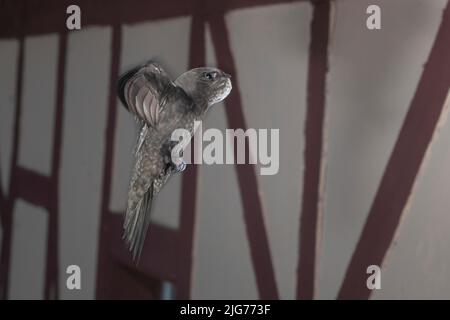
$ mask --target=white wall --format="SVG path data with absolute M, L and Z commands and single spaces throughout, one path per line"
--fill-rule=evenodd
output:
M 326 98 L 325 153 L 326 167 L 323 220 L 321 224 L 317 298 L 335 299 L 396 138 L 434 40 L 447 0 L 339 0 L 333 2 Z M 298 255 L 298 236 L 302 192 L 306 85 L 312 6 L 307 1 L 239 10 L 226 14 L 226 21 L 237 71 L 233 76 L 239 83 L 244 114 L 249 128 L 280 128 L 280 172 L 274 176 L 257 176 L 277 284 L 281 299 L 295 298 Z M 59 185 L 60 197 L 60 293 L 62 299 L 95 298 L 95 289 L 101 189 L 109 83 L 111 27 L 89 27 L 68 35 L 64 105 L 62 159 Z M 447 253 L 450 242 L 450 221 L 446 215 L 450 205 L 447 194 L 450 187 L 450 130 L 448 122 L 443 122 L 442 130 L 434 141 L 411 198 L 410 205 L 382 270 L 382 287 L 371 298 L 450 298 L 450 258 Z M 258 294 L 243 217 L 243 212 L 235 168 L 229 165 L 217 166 L 201 165 L 199 172 L 198 212 L 195 238 L 192 292 L 193 298 L 254 299 Z M 26 38 L 19 165 L 45 175 L 49 174 L 55 101 L 58 37 L 53 34 Z M 9 294 L 11 298 L 43 298 L 47 225 L 47 211 L 20 200 L 14 207 L 13 248 Z M 187 69 L 191 17 L 171 19 L 122 26 L 121 72 L 148 59 L 156 59 L 174 78 Z M 9 186 L 18 45 L 17 40 L 0 40 L 0 163 L 3 191 Z M 117 212 L 124 210 L 136 131 L 133 118 L 118 104 L 113 163 L 110 209 Z M 175 229 L 179 227 L 179 201 L 182 193 L 181 175 L 174 177 L 157 199 L 153 214 L 154 222 Z M 82 292 L 65 290 L 65 270 L 68 264 L 79 264 L 83 271 Z M 382 8 L 382 30 L 370 31 L 365 28 L 366 6 L 377 3 Z M 203 127 L 227 128 L 224 104 L 218 104 L 209 114 Z M 206 31 L 207 65 L 217 64 L 208 27 Z M 36 266 L 31 274 L 28 265 Z
M 320 252 L 319 291 L 318 297 L 330 299 L 335 298 L 363 226 L 397 136 L 419 80 L 423 66 L 427 59 L 438 27 L 441 21 L 442 9 L 447 1 L 356 1 L 345 0 L 336 2 L 333 31 L 330 44 L 328 80 L 326 141 L 327 147 L 326 163 L 327 161 L 322 241 Z M 369 4 L 378 4 L 381 9 L 382 28 L 378 31 L 371 31 L 364 27 L 366 17 L 365 10 Z

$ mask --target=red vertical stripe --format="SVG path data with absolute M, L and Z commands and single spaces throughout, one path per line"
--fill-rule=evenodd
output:
M 17 64 L 17 73 L 16 92 L 15 99 L 16 103 L 13 144 L 13 148 L 11 164 L 11 176 L 9 186 L 8 197 L 5 202 L 5 207 L 2 208 L 3 216 L 3 234 L 1 258 L 0 271 L 0 296 L 2 300 L 7 298 L 9 279 L 9 270 L 11 254 L 12 226 L 12 211 L 17 188 L 18 187 L 16 179 L 13 178 L 13 173 L 17 170 L 18 149 L 19 145 L 20 121 L 22 106 L 23 71 L 24 59 L 24 39 L 22 35 L 19 40 L 19 50 Z
M 111 235 L 109 226 L 111 214 L 109 210 L 109 206 L 111 194 L 112 162 L 114 151 L 114 134 L 116 125 L 117 111 L 117 106 L 116 85 L 119 73 L 121 42 L 121 26 L 118 24 L 114 24 L 112 30 L 110 79 L 108 105 L 107 124 L 105 134 L 105 148 L 103 172 L 100 225 L 99 236 L 99 257 L 97 271 L 97 282 L 96 295 L 98 299 L 108 299 L 109 287 L 112 280 L 112 262 L 109 253 L 109 244 Z
M 178 252 L 178 256 L 176 296 L 177 299 L 191 299 L 192 270 L 192 259 L 194 235 L 194 227 L 196 218 L 197 200 L 198 176 L 198 168 L 196 164 L 191 164 L 183 175 L 181 199 L 180 226 L 180 234 Z M 199 67 L 205 65 L 205 20 L 203 15 L 198 14 L 194 14 L 192 20 L 189 53 L 189 68 Z M 199 0 L 197 9 L 201 8 L 203 2 Z
M 317 240 L 319 213 L 319 199 L 322 158 L 322 141 L 325 105 L 325 97 L 327 66 L 328 52 L 329 14 L 330 6 L 329 2 L 315 2 L 310 32 L 311 41 L 309 52 L 308 80 L 307 89 L 307 108 L 305 128 L 305 149 L 304 156 L 305 166 L 303 178 L 303 190 L 299 239 L 299 259 L 297 273 L 297 299 L 313 299 L 314 295 L 316 274 Z
M 60 33 L 58 58 L 56 90 L 56 99 L 55 124 L 53 136 L 52 175 L 51 173 L 49 193 L 50 197 L 48 212 L 49 212 L 49 223 L 47 245 L 47 262 L 46 269 L 45 292 L 45 299 L 58 298 L 58 273 L 59 271 L 58 264 L 58 208 L 59 194 L 58 189 L 60 162 L 61 155 L 63 115 L 63 108 L 65 88 L 65 72 L 67 44 L 67 35 L 64 31 Z

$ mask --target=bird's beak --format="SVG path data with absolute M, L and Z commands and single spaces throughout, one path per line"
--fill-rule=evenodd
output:
M 226 73 L 223 73 L 223 76 L 228 79 L 232 78 L 230 77 L 232 76 Z

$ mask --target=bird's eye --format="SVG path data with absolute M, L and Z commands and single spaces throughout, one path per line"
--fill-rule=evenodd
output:
M 215 72 L 205 72 L 203 75 L 204 78 L 210 81 L 214 80 L 217 76 L 217 72 L 213 71 Z

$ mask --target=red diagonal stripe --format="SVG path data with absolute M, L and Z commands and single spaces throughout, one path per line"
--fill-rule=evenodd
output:
M 48 208 L 51 197 L 50 179 L 48 177 L 27 169 L 18 167 L 14 171 L 12 177 L 17 183 L 16 193 L 15 196 L 21 198 L 26 201 L 30 203 L 44 208 Z
M 244 212 L 245 225 L 250 246 L 251 256 L 255 273 L 260 299 L 277 299 L 279 298 L 271 257 L 266 228 L 264 224 L 264 221 L 260 196 L 258 192 L 258 186 L 254 165 L 236 165 L 239 186 Z M 208 20 L 210 24 L 212 37 L 219 67 L 226 72 L 233 75 L 234 88 L 229 97 L 225 100 L 228 123 L 231 128 L 238 128 L 247 129 L 245 118 L 243 113 L 235 63 L 231 50 L 229 39 L 228 32 L 223 15 L 211 15 Z M 246 146 L 248 149 L 248 142 L 246 139 Z
M 368 299 L 371 292 L 366 286 L 367 275 L 366 268 L 372 264 L 380 266 L 391 244 L 399 223 L 401 216 L 427 149 L 430 143 L 443 108 L 450 84 L 450 2 L 446 7 L 438 33 L 408 112 L 405 119 L 393 151 L 386 168 L 361 236 L 352 257 L 338 296 L 339 299 Z

